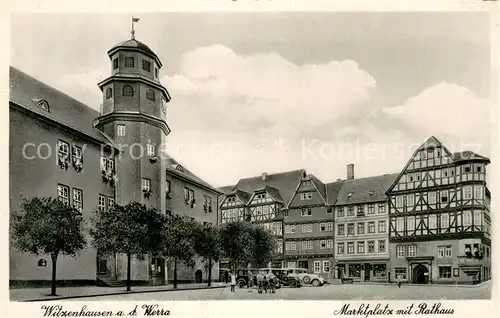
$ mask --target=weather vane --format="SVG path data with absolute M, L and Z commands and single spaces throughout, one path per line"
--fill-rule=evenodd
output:
M 132 17 L 132 22 L 131 35 L 131 39 L 135 39 L 135 35 L 134 24 L 135 22 L 139 22 L 140 19 L 135 17 Z

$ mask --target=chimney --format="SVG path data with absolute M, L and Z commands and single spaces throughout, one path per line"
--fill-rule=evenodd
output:
M 265 181 L 267 180 L 267 174 L 268 173 L 264 172 L 262 174 L 262 180 Z
M 354 179 L 354 164 L 348 164 L 347 167 L 347 180 L 351 180 Z

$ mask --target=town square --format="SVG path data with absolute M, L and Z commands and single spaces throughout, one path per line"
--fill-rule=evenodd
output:
M 491 116 L 489 15 L 483 12 L 334 13 L 209 13 L 167 12 L 143 14 L 58 14 L 49 19 L 37 13 L 16 13 L 12 23 L 12 59 L 9 71 L 9 205 L 9 290 L 11 302 L 100 302 L 262 300 L 375 301 L 426 300 L 422 313 L 446 313 L 442 300 L 490 300 L 494 274 L 492 242 L 494 199 L 491 185 L 496 165 L 490 132 Z

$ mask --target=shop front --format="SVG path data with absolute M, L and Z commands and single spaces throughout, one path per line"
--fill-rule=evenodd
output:
M 388 272 L 389 266 L 387 260 L 352 260 L 354 261 L 345 262 L 339 261 L 336 266 L 336 277 L 342 279 L 351 279 L 354 281 L 368 281 L 383 282 L 388 281 Z

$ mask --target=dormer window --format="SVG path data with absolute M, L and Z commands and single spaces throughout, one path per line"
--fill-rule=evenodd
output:
M 183 167 L 180 165 L 174 165 L 174 169 L 182 172 L 184 171 Z
M 351 192 L 350 191 L 347 195 L 349 198 L 352 197 L 353 193 Z
M 369 195 L 373 195 L 374 193 L 373 189 L 372 191 L 371 189 L 369 192 Z
M 49 109 L 49 105 L 47 101 L 43 100 L 41 100 L 36 103 L 38 108 L 40 108 L 48 112 L 50 111 Z
M 126 57 L 125 60 L 125 67 L 129 68 L 133 68 L 135 65 L 134 57 Z
M 118 69 L 118 58 L 115 58 L 113 61 L 113 70 Z

